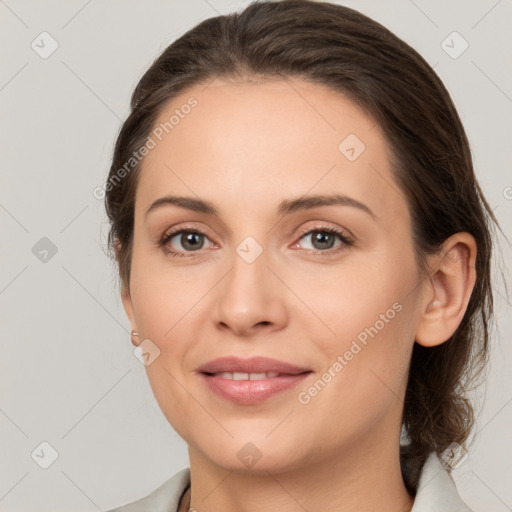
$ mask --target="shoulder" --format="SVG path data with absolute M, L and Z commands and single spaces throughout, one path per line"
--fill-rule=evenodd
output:
M 124 505 L 114 509 L 109 510 L 106 512 L 145 512 L 150 509 L 153 512 L 177 512 L 180 499 L 190 482 L 190 469 L 187 468 L 180 471 L 166 481 L 148 495 L 133 502 Z
M 437 512 L 473 512 L 463 501 L 458 492 L 453 478 L 446 468 L 444 467 L 436 453 L 432 452 L 423 466 L 413 507 L 411 512 L 429 512 L 434 510 Z

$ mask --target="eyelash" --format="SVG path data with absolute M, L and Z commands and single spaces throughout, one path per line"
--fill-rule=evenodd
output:
M 188 228 L 181 228 L 165 233 L 162 238 L 158 243 L 158 246 L 162 248 L 168 254 L 173 257 L 187 257 L 186 253 L 193 255 L 194 252 L 200 252 L 198 251 L 178 251 L 173 249 L 169 249 L 166 245 L 170 239 L 179 234 L 185 233 L 202 235 L 208 238 L 206 234 L 194 228 Z M 345 247 L 352 247 L 355 243 L 354 239 L 343 232 L 337 229 L 327 226 L 318 226 L 318 227 L 303 230 L 299 235 L 298 240 L 300 240 L 306 236 L 318 232 L 322 233 L 325 232 L 337 235 Z M 312 253 L 318 256 L 335 254 L 344 248 L 344 247 L 338 247 L 337 249 L 321 250 L 317 250 Z

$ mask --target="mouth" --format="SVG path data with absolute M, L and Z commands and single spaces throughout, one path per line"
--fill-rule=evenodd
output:
M 314 373 L 310 370 L 278 360 L 260 357 L 255 357 L 245 360 L 233 357 L 215 359 L 197 369 L 202 381 L 210 391 L 219 397 L 239 405 L 257 405 L 279 394 L 290 391 L 301 383 L 309 374 Z

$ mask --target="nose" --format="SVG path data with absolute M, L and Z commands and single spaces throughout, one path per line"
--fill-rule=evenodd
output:
M 286 288 L 277 277 L 274 269 L 269 269 L 265 251 L 250 264 L 237 254 L 234 255 L 232 267 L 219 284 L 214 299 L 215 324 L 219 330 L 228 331 L 239 337 L 250 337 L 262 332 L 270 333 L 281 329 L 287 324 Z

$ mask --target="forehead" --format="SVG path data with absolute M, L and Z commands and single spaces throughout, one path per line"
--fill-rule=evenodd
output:
M 374 205 L 374 211 L 394 208 L 397 214 L 403 214 L 404 199 L 393 179 L 390 163 L 390 149 L 378 125 L 346 97 L 325 87 L 296 79 L 288 78 L 284 80 L 267 80 L 260 82 L 228 82 L 219 80 L 189 88 L 164 106 L 153 128 L 154 147 L 144 159 L 137 192 L 137 208 L 144 208 L 157 198 L 168 193 L 199 196 L 221 206 L 223 202 L 247 211 L 277 204 L 285 197 L 316 193 L 336 192 L 349 194 Z

